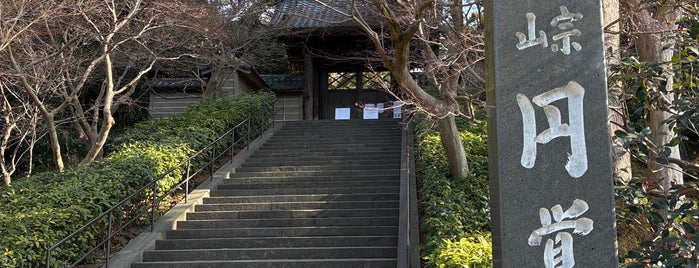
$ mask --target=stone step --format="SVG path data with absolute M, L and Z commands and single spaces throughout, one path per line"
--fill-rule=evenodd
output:
M 393 149 L 385 151 L 361 152 L 320 151 L 313 153 L 300 153 L 292 151 L 271 151 L 259 153 L 246 159 L 242 166 L 252 163 L 276 162 L 282 165 L 286 163 L 311 163 L 322 164 L 322 161 L 329 161 L 332 163 L 333 161 L 352 162 L 363 163 L 375 161 L 397 161 L 393 159 L 400 157 L 398 152 L 390 151 Z
M 234 249 L 201 249 L 179 250 L 167 250 L 145 251 L 143 254 L 143 261 L 185 261 L 208 260 L 241 260 L 270 259 L 302 259 L 309 258 L 313 259 L 320 258 L 396 258 L 397 251 L 395 247 L 367 246 L 362 247 L 318 247 L 296 248 L 256 248 Z
M 280 177 L 284 178 L 295 177 L 305 177 L 328 176 L 334 177 L 337 176 L 352 176 L 357 174 L 357 170 L 343 170 L 339 171 L 329 170 L 298 171 L 293 172 L 289 171 L 261 172 L 242 172 L 236 169 L 236 172 L 229 175 L 232 178 L 244 178 L 267 177 Z M 378 171 L 371 171 L 371 173 L 378 174 L 399 174 L 400 170 L 399 168 L 394 168 L 392 169 L 385 169 Z
M 265 144 L 270 143 L 292 141 L 314 144 L 319 143 L 329 143 L 342 142 L 357 143 L 366 142 L 373 143 L 384 142 L 393 143 L 400 142 L 401 138 L 399 131 L 391 132 L 365 133 L 326 132 L 307 132 L 281 132 L 275 133 L 275 136 L 266 141 Z
M 270 140 L 265 143 L 263 147 L 289 146 L 291 145 L 312 147 L 317 146 L 341 146 L 352 147 L 373 145 L 371 146 L 400 147 L 401 145 L 401 140 L 400 135 L 389 135 L 385 137 L 381 136 L 363 137 L 335 135 L 331 138 L 327 137 L 321 137 L 311 136 L 305 137 L 303 136 L 295 138 L 278 137 L 280 139 Z
M 276 133 L 287 134 L 310 135 L 338 134 L 341 135 L 370 135 L 374 134 L 379 135 L 386 135 L 392 133 L 399 133 L 402 131 L 397 127 L 371 127 L 359 128 L 325 127 L 312 128 L 306 127 L 285 127 L 281 129 Z
M 391 186 L 389 187 L 360 187 L 350 188 L 346 187 L 328 188 L 295 188 L 273 189 L 262 189 L 240 190 L 211 190 L 210 196 L 214 197 L 221 196 L 249 196 L 272 195 L 294 195 L 298 194 L 302 195 L 315 194 L 336 194 L 359 193 L 399 193 L 399 186 Z
M 266 183 L 275 183 L 298 182 L 322 182 L 345 181 L 373 181 L 396 180 L 400 179 L 400 175 L 392 174 L 377 173 L 375 174 L 360 174 L 353 176 L 326 176 L 322 175 L 310 176 L 284 177 L 280 176 L 266 177 L 236 177 L 225 179 L 223 179 L 223 184 L 243 184 Z
M 272 161 L 282 162 L 287 161 L 288 163 L 303 162 L 330 161 L 328 162 L 341 161 L 349 162 L 352 161 L 373 161 L 382 160 L 400 161 L 400 159 L 394 160 L 394 158 L 400 158 L 396 153 L 387 152 L 389 153 L 375 153 L 371 155 L 354 155 L 318 156 L 310 156 L 291 154 L 284 156 L 279 155 L 270 157 L 266 157 L 263 155 L 254 154 L 245 161 L 245 164 L 252 163 Z
M 401 126 L 398 120 L 380 120 L 338 121 L 330 120 L 286 122 L 269 140 L 254 152 L 241 166 L 231 170 L 225 179 L 191 212 L 186 213 L 186 220 L 176 222 L 177 229 L 165 232 L 163 240 L 157 240 L 155 250 L 143 252 L 143 262 L 131 264 L 133 268 L 150 267 L 235 267 L 268 268 L 276 267 L 293 268 L 299 267 L 352 268 L 396 267 L 400 182 Z
M 253 167 L 261 165 L 276 166 L 314 166 L 327 165 L 331 166 L 352 165 L 400 165 L 400 159 L 396 159 L 384 157 L 370 156 L 372 157 L 355 157 L 351 160 L 347 160 L 351 157 L 343 158 L 330 159 L 323 157 L 312 158 L 308 157 L 304 160 L 300 160 L 292 158 L 287 159 L 263 158 L 258 158 L 248 159 L 243 166 L 246 167 Z
M 286 237 L 290 236 L 297 237 L 330 236 L 365 236 L 388 235 L 396 235 L 398 231 L 398 226 L 363 226 L 341 227 L 333 226 L 317 227 L 313 226 L 311 227 L 274 227 L 252 228 L 236 228 L 214 229 L 173 230 L 165 232 L 168 239 L 182 239 L 225 238 L 248 237 L 270 237 L 274 236 L 281 237 Z
M 343 181 L 319 182 L 304 182 L 292 181 L 277 183 L 236 183 L 236 180 L 229 179 L 222 184 L 218 186 L 218 190 L 247 190 L 270 189 L 301 188 L 327 188 L 356 187 L 381 187 L 400 186 L 400 180 L 385 180 Z
M 207 197 L 203 199 L 203 204 L 214 204 L 237 203 L 249 203 L 272 202 L 300 202 L 323 201 L 366 201 L 383 200 L 381 201 L 395 200 L 399 199 L 399 193 L 374 193 L 372 194 L 327 194 L 305 195 L 282 195 L 260 196 L 243 196 L 221 197 Z
M 286 141 L 268 142 L 264 144 L 262 148 L 266 149 L 271 148 L 284 148 L 288 147 L 299 148 L 330 147 L 332 148 L 335 147 L 341 148 L 342 147 L 393 147 L 400 146 L 400 140 L 396 141 L 397 140 L 386 141 L 388 140 L 366 141 L 362 141 L 350 142 L 345 138 L 338 137 L 330 140 L 321 140 L 313 139 L 306 141 Z
M 285 145 L 271 145 L 260 148 L 256 153 L 269 153 L 273 152 L 282 153 L 289 153 L 293 152 L 296 153 L 301 152 L 305 153 L 334 151 L 348 153 L 357 153 L 370 152 L 374 154 L 383 153 L 387 153 L 399 155 L 400 149 L 400 145 L 384 144 L 374 144 L 352 145 L 340 144 L 318 145 L 310 145 L 289 144 Z M 298 156 L 304 156 L 311 157 L 315 155 L 311 154 L 301 154 Z
M 354 150 L 346 148 L 332 150 L 328 150 L 320 148 L 315 149 L 308 149 L 286 150 L 273 150 L 259 149 L 253 156 L 253 158 L 278 157 L 283 157 L 287 156 L 292 157 L 323 157 L 330 156 L 355 157 L 359 156 L 367 158 L 378 157 L 385 155 L 392 155 L 395 157 L 400 155 L 400 148 L 386 148 L 382 149 L 372 148 L 364 148 L 364 150 Z
M 362 144 L 366 143 L 379 144 L 383 143 L 400 144 L 400 136 L 393 133 L 387 133 L 385 134 L 355 135 L 327 134 L 331 136 L 315 135 L 304 135 L 300 134 L 290 135 L 281 135 L 272 137 L 264 143 L 265 146 L 269 145 L 289 143 L 327 144 L 334 144 L 338 143 L 351 144 Z
M 188 261 L 166 262 L 141 262 L 132 264 L 130 268 L 233 268 L 307 268 L 312 267 L 335 268 L 395 268 L 397 264 L 396 258 L 355 258 L 353 259 L 280 259 L 258 260 L 237 260 L 215 261 Z
M 300 156 L 304 155 L 319 156 L 334 156 L 357 155 L 362 155 L 368 157 L 370 157 L 375 154 L 393 154 L 399 156 L 401 149 L 399 146 L 387 148 L 367 147 L 339 147 L 330 149 L 326 147 L 300 148 L 296 148 L 292 149 L 288 148 L 271 148 L 271 149 L 264 147 L 255 152 L 255 154 L 259 154 L 263 156 L 270 155 L 268 156 L 283 155 L 293 155 Z
M 329 181 L 334 180 L 365 180 L 373 178 L 380 179 L 392 179 L 400 175 L 397 173 L 399 169 L 383 172 L 361 173 L 341 171 L 311 172 L 296 172 L 292 173 L 272 172 L 237 172 L 228 174 L 228 179 L 232 179 L 236 180 L 241 179 L 250 180 L 271 178 L 284 179 L 300 179 L 308 178 L 312 179 L 323 178 L 328 178 Z
M 347 164 L 329 165 L 301 166 L 272 166 L 250 167 L 245 166 L 236 168 L 236 172 L 312 172 L 326 172 L 331 169 L 333 172 L 340 171 L 352 171 L 356 174 L 358 172 L 374 172 L 382 170 L 400 168 L 400 165 L 390 165 L 390 166 L 378 164 L 369 164 L 363 165 L 352 163 L 345 163 Z
M 160 240 L 156 241 L 156 249 L 170 250 L 177 249 L 203 249 L 226 248 L 258 248 L 281 247 L 326 247 L 371 246 L 397 246 L 397 236 L 322 236 L 320 237 L 256 237 L 252 239 L 246 238 L 226 238 L 220 239 L 216 238 L 208 239 L 176 239 Z
M 354 125 L 350 126 L 344 125 L 323 125 L 319 124 L 313 125 L 306 125 L 300 124 L 296 125 L 292 124 L 288 124 L 279 130 L 282 131 L 304 131 L 308 133 L 309 130 L 318 131 L 332 131 L 353 132 L 372 132 L 387 131 L 391 130 L 398 131 L 402 129 L 402 125 L 398 124 L 386 124 L 382 125 L 380 124 Z
M 377 125 L 384 127 L 397 126 L 395 127 L 401 126 L 401 121 L 394 119 L 380 119 L 378 120 L 316 120 L 296 121 L 292 121 L 286 122 L 285 126 L 290 128 L 295 127 L 312 127 L 316 128 L 327 127 L 341 127 L 345 128 L 350 127 L 353 129 L 362 128 L 371 128 L 375 129 Z
M 276 218 L 322 218 L 345 217 L 397 217 L 399 212 L 398 208 L 374 208 L 370 209 L 314 209 L 292 210 L 241 211 L 230 211 L 222 212 L 218 211 L 200 212 L 190 212 L 186 214 L 186 220 L 212 220 L 235 219 L 256 219 L 263 218 L 267 219 Z
M 392 123 L 386 124 L 354 124 L 350 126 L 346 124 L 294 124 L 287 124 L 281 129 L 285 131 L 296 130 L 305 130 L 307 131 L 310 127 L 314 130 L 334 130 L 357 131 L 372 131 L 393 130 L 397 130 L 402 128 L 402 124 Z
M 289 210 L 312 209 L 355 209 L 378 208 L 398 208 L 398 201 L 320 201 L 318 202 L 280 202 L 258 203 L 217 204 L 200 204 L 195 206 L 195 210 L 200 212 L 205 211 L 247 211 L 270 210 Z
M 397 129 L 401 128 L 403 126 L 398 122 L 392 122 L 370 123 L 366 124 L 362 123 L 334 123 L 320 122 L 316 123 L 299 123 L 295 122 L 286 124 L 283 129 L 287 130 L 290 129 L 306 129 L 310 128 L 317 129 L 344 129 L 349 131 L 354 130 L 367 130 L 369 131 L 374 130 Z
M 267 140 L 263 145 L 278 143 L 283 143 L 291 141 L 295 142 L 312 144 L 329 143 L 346 143 L 350 144 L 373 143 L 383 143 L 400 144 L 401 138 L 401 133 L 400 131 L 364 133 L 360 132 L 355 133 L 327 131 L 321 132 L 312 132 L 307 131 L 303 132 L 278 132 Z
M 284 218 L 262 219 L 245 219 L 221 220 L 179 221 L 176 228 L 180 230 L 193 229 L 206 229 L 229 228 L 267 227 L 293 227 L 316 226 L 389 226 L 398 225 L 398 219 L 395 217 L 373 217 L 353 218 L 344 217 L 340 218 Z

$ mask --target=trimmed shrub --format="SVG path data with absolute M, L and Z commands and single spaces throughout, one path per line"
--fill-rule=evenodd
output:
M 3 228 L 3 234 L 0 238 L 0 249 L 5 252 L 0 258 L 0 264 L 4 267 L 38 267 L 45 263 L 47 249 L 56 242 L 66 236 L 116 203 L 128 193 L 130 189 L 119 181 L 126 178 L 127 170 L 112 173 L 109 168 L 99 165 L 70 169 L 62 174 L 50 173 L 39 174 L 29 179 L 13 184 L 11 188 L 6 188 L 0 197 L 1 202 L 0 223 Z M 70 244 L 57 253 L 64 259 L 82 254 L 84 249 L 80 244 Z M 91 245 L 95 236 L 99 235 L 98 230 L 88 230 L 85 234 L 75 240 L 85 245 Z M 146 161 L 141 161 L 140 165 L 133 166 L 134 170 L 147 166 Z M 65 262 L 55 261 L 53 266 L 62 266 Z M 139 171 L 155 176 L 146 168 Z
M 0 238 L 0 267 L 40 267 L 45 265 L 47 249 L 63 238 L 151 181 L 161 174 L 177 165 L 194 152 L 202 149 L 217 137 L 249 116 L 262 112 L 271 120 L 275 96 L 269 92 L 258 93 L 203 102 L 190 108 L 182 115 L 171 119 L 138 123 L 134 128 L 112 136 L 106 149 L 109 154 L 102 162 L 69 170 L 62 173 L 41 173 L 24 180 L 18 180 L 10 187 L 0 188 L 0 224 L 2 231 Z M 98 225 L 58 249 L 53 253 L 52 267 L 61 267 L 75 260 L 104 237 L 104 226 Z M 179 176 L 170 176 L 158 182 L 159 193 L 169 189 L 179 181 Z
M 471 125 L 460 123 L 460 135 L 469 160 L 470 177 L 466 179 L 455 178 L 450 175 L 446 159 L 438 133 L 430 128 L 427 120 L 419 115 L 416 127 L 418 134 L 418 146 L 417 170 L 421 176 L 420 199 L 423 212 L 420 219 L 422 231 L 425 235 L 422 241 L 422 249 L 423 257 L 429 267 L 492 267 L 492 255 L 489 228 L 490 224 L 489 203 L 489 189 L 487 171 L 487 138 L 485 134 L 485 124 Z
M 433 265 L 436 267 L 440 267 L 485 268 L 489 268 L 493 267 L 492 258 L 492 244 L 490 234 L 483 235 L 479 234 L 471 237 L 463 237 L 456 241 L 452 240 L 444 239 L 438 255 L 434 260 Z

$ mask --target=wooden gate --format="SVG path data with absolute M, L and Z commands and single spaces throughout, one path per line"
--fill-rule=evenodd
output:
M 337 108 L 350 108 L 350 119 L 363 119 L 363 108 L 368 104 L 374 105 L 381 104 L 386 108 L 390 107 L 394 98 L 385 92 L 391 87 L 391 78 L 389 72 L 368 72 L 346 71 L 341 72 L 331 71 L 322 71 L 319 76 L 319 102 L 318 106 L 320 119 L 335 119 L 335 113 Z M 379 118 L 391 118 L 394 113 L 390 110 L 383 110 L 379 112 Z

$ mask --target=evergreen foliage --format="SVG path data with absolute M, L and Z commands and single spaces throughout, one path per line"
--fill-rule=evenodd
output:
M 471 173 L 468 179 L 456 178 L 450 175 L 446 157 L 440 143 L 439 133 L 430 127 L 427 120 L 418 115 L 416 130 L 418 134 L 418 148 L 417 169 L 420 174 L 421 180 L 419 188 L 421 200 L 421 230 L 425 235 L 422 239 L 422 251 L 428 267 L 492 267 L 492 256 L 490 235 L 489 190 L 487 168 L 487 138 L 484 124 L 474 124 L 462 122 L 459 126 L 461 138 L 471 164 Z
M 44 265 L 47 249 L 63 238 L 151 181 L 164 172 L 171 169 L 197 151 L 202 149 L 217 137 L 249 116 L 262 111 L 271 117 L 275 96 L 268 92 L 224 98 L 198 104 L 180 116 L 166 120 L 144 122 L 114 138 L 110 143 L 111 153 L 102 162 L 69 170 L 63 173 L 49 172 L 37 174 L 28 179 L 18 181 L 0 191 L 0 224 L 3 230 L 0 239 L 0 267 L 40 267 Z M 98 224 L 70 243 L 57 249 L 53 254 L 52 266 L 59 267 L 75 260 L 104 236 L 105 227 Z M 171 176 L 159 181 L 160 193 L 179 182 L 179 176 Z

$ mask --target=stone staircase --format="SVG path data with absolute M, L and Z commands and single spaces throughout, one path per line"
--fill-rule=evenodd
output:
M 131 268 L 154 267 L 341 267 L 396 267 L 398 235 L 401 153 L 401 133 L 398 121 L 388 119 L 365 121 L 309 121 L 287 122 L 223 182 L 191 212 L 187 213 L 186 220 L 177 223 L 177 229 L 165 233 L 166 239 L 156 241 L 155 249 L 143 252 L 143 261 L 131 264 Z

